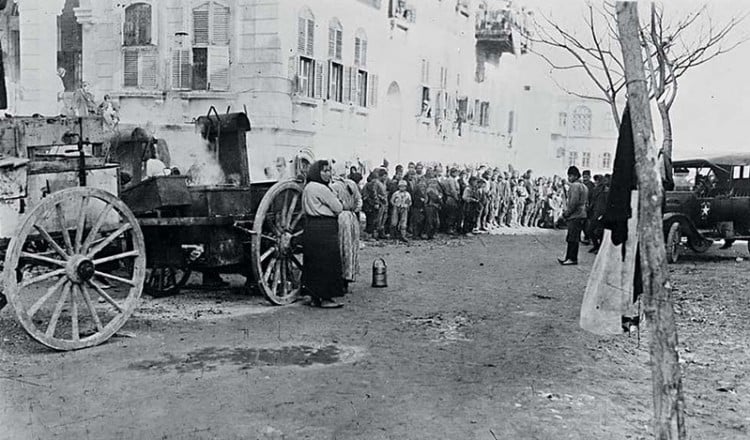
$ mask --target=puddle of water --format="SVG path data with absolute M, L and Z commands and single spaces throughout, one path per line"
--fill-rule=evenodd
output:
M 162 371 L 172 369 L 181 373 L 196 371 L 213 371 L 222 366 L 237 366 L 241 370 L 264 366 L 292 366 L 307 367 L 315 365 L 330 365 L 350 360 L 357 351 L 356 349 L 330 345 L 319 347 L 315 347 L 308 345 L 295 345 L 275 348 L 243 347 L 208 347 L 192 351 L 183 356 L 178 356 L 168 353 L 163 354 L 161 359 L 153 360 L 145 360 L 129 364 L 128 368 L 136 370 L 153 370 Z

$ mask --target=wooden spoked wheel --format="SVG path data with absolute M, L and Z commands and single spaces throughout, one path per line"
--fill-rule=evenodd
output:
M 674 222 L 669 229 L 666 240 L 666 256 L 668 264 L 673 264 L 677 263 L 680 257 L 682 249 L 681 250 L 682 234 L 679 222 Z
M 145 248 L 143 235 L 135 217 L 123 202 L 109 192 L 87 187 L 77 187 L 56 192 L 44 199 L 26 215 L 9 245 L 5 260 L 3 278 L 5 293 L 23 327 L 34 338 L 49 347 L 60 350 L 73 350 L 93 346 L 104 342 L 120 329 L 136 308 L 143 286 L 145 271 Z
M 181 288 L 185 286 L 191 275 L 192 271 L 188 268 L 184 268 L 171 266 L 148 268 L 144 288 L 145 293 L 156 298 L 164 297 L 178 294 Z
M 252 264 L 254 274 L 260 289 L 272 304 L 281 305 L 290 304 L 298 298 L 302 288 L 301 278 L 303 263 L 302 247 L 303 215 L 301 200 L 302 187 L 298 182 L 290 180 L 279 182 L 271 187 L 262 199 L 255 216 L 253 228 L 252 247 L 253 259 Z

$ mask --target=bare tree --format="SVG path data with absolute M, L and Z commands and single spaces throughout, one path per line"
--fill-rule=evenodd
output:
M 678 81 L 688 70 L 708 62 L 730 51 L 747 40 L 747 36 L 737 39 L 731 38 L 733 31 L 747 18 L 747 13 L 732 18 L 722 25 L 715 26 L 705 6 L 691 12 L 671 23 L 665 23 L 663 7 L 652 3 L 650 10 L 650 25 L 641 31 L 642 44 L 650 56 L 646 57 L 647 68 L 650 78 L 650 87 L 652 98 L 656 101 L 662 124 L 662 153 L 671 159 L 673 147 L 673 141 L 670 111 L 677 95 Z
M 706 6 L 683 14 L 669 22 L 665 20 L 663 7 L 652 4 L 648 23 L 640 29 L 641 41 L 646 55 L 644 59 L 649 78 L 650 97 L 656 101 L 662 122 L 662 150 L 666 157 L 671 158 L 673 140 L 670 111 L 677 95 L 678 81 L 688 70 L 706 63 L 746 42 L 748 37 L 735 38 L 734 33 L 748 14 L 743 14 L 732 18 L 724 24 L 716 25 Z M 552 78 L 565 92 L 578 97 L 603 101 L 609 105 L 615 125 L 620 126 L 618 99 L 624 92 L 625 83 L 614 4 L 606 1 L 599 8 L 588 2 L 586 6 L 587 10 L 583 17 L 586 31 L 584 35 L 578 35 L 545 16 L 536 22 L 535 33 L 530 39 L 534 44 L 530 50 L 546 61 L 554 71 L 583 70 L 600 94 L 592 95 L 565 87 Z M 566 64 L 559 63 L 548 54 L 549 49 L 565 54 L 570 61 Z
M 625 86 L 624 71 L 614 17 L 614 15 L 595 8 L 591 3 L 587 3 L 587 12 L 583 18 L 586 28 L 583 36 L 568 30 L 548 17 L 542 15 L 542 21 L 536 21 L 530 40 L 530 51 L 545 60 L 554 71 L 584 71 L 599 93 L 594 94 L 581 90 L 575 90 L 561 84 L 552 76 L 553 80 L 562 90 L 571 95 L 586 99 L 602 101 L 609 105 L 612 117 L 616 126 L 620 125 L 620 112 L 618 106 L 618 99 Z M 547 53 L 550 48 L 553 52 L 563 52 L 570 61 L 566 63 L 560 63 Z

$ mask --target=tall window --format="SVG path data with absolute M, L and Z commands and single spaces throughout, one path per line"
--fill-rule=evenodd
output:
M 609 153 L 603 153 L 602 156 L 602 167 L 608 170 L 611 166 L 611 154 Z
M 489 126 L 489 119 L 490 103 L 485 101 L 480 103 L 479 110 L 479 126 Z
M 368 43 L 367 38 L 363 30 L 359 29 L 356 33 L 354 43 L 354 63 L 355 65 L 363 68 L 367 66 L 367 47 Z
M 581 157 L 581 166 L 585 168 L 589 168 L 591 165 L 591 153 L 589 152 L 582 152 Z
M 376 97 L 376 86 L 377 76 L 370 73 L 367 69 L 367 53 L 368 41 L 364 30 L 358 29 L 355 34 L 354 43 L 354 67 L 356 70 L 356 102 L 358 106 L 363 107 L 374 106 Z
M 572 126 L 573 130 L 579 133 L 584 134 L 589 134 L 591 131 L 591 111 L 588 107 L 584 106 L 579 106 L 573 111 L 572 122 Z
M 331 59 L 340 61 L 342 59 L 343 45 L 343 28 L 339 20 L 333 17 L 329 24 L 329 33 L 328 56 Z
M 289 66 L 290 74 L 290 79 L 293 85 L 293 93 L 310 98 L 318 97 L 322 94 L 323 76 L 323 70 L 324 64 L 316 62 L 314 58 L 314 41 L 315 19 L 309 8 L 304 7 L 298 16 L 298 38 L 297 53 L 290 58 Z M 331 83 L 329 79 L 329 98 L 331 93 Z M 329 65 L 329 78 L 333 70 Z
M 343 103 L 343 82 L 344 72 L 343 65 L 337 62 L 331 61 L 329 67 L 329 93 L 328 98 L 333 101 Z
M 578 157 L 578 153 L 575 151 L 569 151 L 568 154 L 568 165 L 571 166 L 576 166 L 577 164 Z
M 155 46 L 153 9 L 151 3 L 137 2 L 126 7 L 124 12 L 122 49 L 123 57 L 123 87 L 151 89 L 156 88 L 157 82 L 158 53 Z
M 229 86 L 229 68 L 230 62 L 229 55 L 230 33 L 230 7 L 215 1 L 209 1 L 192 8 L 192 25 L 193 29 L 192 50 L 192 90 L 227 90 Z

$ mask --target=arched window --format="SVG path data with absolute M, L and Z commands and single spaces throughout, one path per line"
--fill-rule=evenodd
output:
M 575 132 L 587 134 L 591 132 L 591 118 L 592 112 L 588 107 L 584 106 L 579 106 L 573 111 L 572 122 L 572 127 Z
M 367 43 L 368 45 L 367 37 L 363 29 L 358 29 L 355 35 L 354 46 L 354 64 L 358 66 L 365 67 L 367 64 Z
M 123 56 L 122 61 L 123 87 L 130 88 L 153 89 L 157 87 L 158 69 L 158 53 L 156 49 L 156 30 L 155 7 L 151 1 L 137 1 L 125 5 L 122 26 L 122 36 Z
M 305 7 L 300 12 L 298 19 L 298 54 L 310 57 L 314 57 L 314 40 L 315 20 L 314 16 L 309 8 Z
M 342 60 L 343 36 L 343 27 L 340 21 L 336 18 L 332 18 L 329 23 L 328 57 L 331 59 L 340 61 Z
M 192 90 L 227 90 L 229 85 L 229 71 L 230 59 L 229 55 L 230 33 L 230 7 L 214 0 L 195 4 L 191 11 L 192 31 Z

